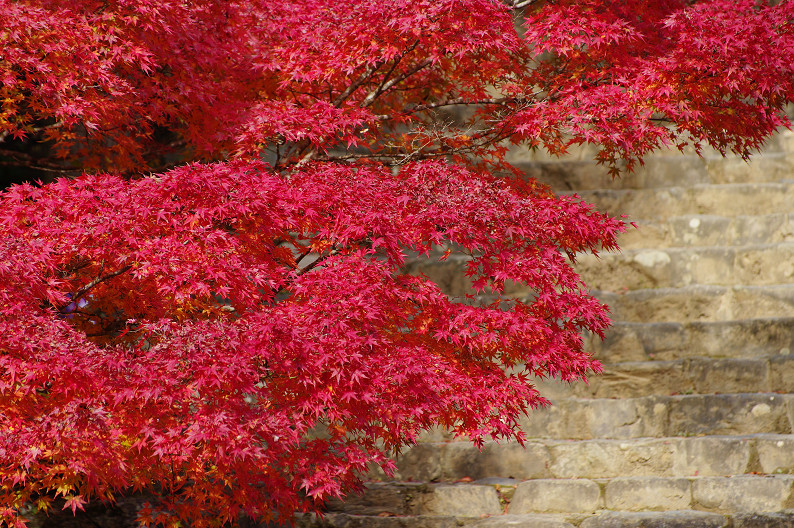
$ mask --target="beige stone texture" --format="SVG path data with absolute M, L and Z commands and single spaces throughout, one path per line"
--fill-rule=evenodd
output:
M 690 481 L 684 478 L 640 477 L 613 478 L 606 483 L 605 494 L 605 505 L 607 509 L 627 511 L 647 511 L 684 510 L 690 508 L 691 500 Z
M 517 488 L 508 510 L 509 514 L 556 512 L 592 512 L 602 508 L 601 487 L 594 481 L 585 479 L 557 480 L 537 479 L 521 483 Z

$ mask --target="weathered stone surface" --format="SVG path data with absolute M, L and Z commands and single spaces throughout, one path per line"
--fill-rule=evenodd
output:
M 515 442 L 502 444 L 486 443 L 482 451 L 465 441 L 423 445 L 421 450 L 436 449 L 442 454 L 443 462 L 441 467 L 442 481 L 454 481 L 468 477 L 479 481 L 483 479 L 576 478 L 612 478 L 622 476 L 662 476 L 671 477 L 736 475 L 751 471 L 789 472 L 794 464 L 794 435 L 755 434 L 738 436 L 729 435 L 624 439 L 600 439 L 584 441 L 541 439 L 526 442 L 524 448 Z M 532 476 L 521 476 L 522 472 Z
M 729 521 L 724 516 L 710 513 L 693 511 L 670 511 L 666 512 L 640 512 L 636 513 L 624 512 L 607 512 L 595 517 L 590 518 L 583 521 L 579 528 L 729 528 Z
M 751 461 L 753 440 L 747 437 L 721 436 L 709 436 L 697 438 L 681 438 L 675 444 L 671 474 L 677 476 L 718 476 L 742 474 L 748 471 Z
M 665 221 L 635 219 L 636 229 L 630 229 L 620 235 L 618 241 L 621 248 L 652 248 L 663 249 L 673 247 L 740 246 L 794 242 L 794 215 L 789 212 L 783 213 L 749 216 L 737 216 L 733 217 L 704 214 L 688 214 L 670 217 Z
M 552 407 L 534 411 L 521 425 L 530 437 L 570 439 L 623 438 L 766 433 L 790 433 L 792 415 L 794 411 L 794 395 L 764 394 L 701 394 L 618 399 L 582 399 L 574 398 L 557 401 Z
M 603 189 L 578 191 L 578 195 L 587 202 L 599 204 L 599 209 L 614 215 L 626 214 L 631 218 L 656 219 L 660 220 L 687 214 L 710 214 L 722 216 L 759 215 L 790 212 L 792 200 L 794 196 L 794 184 L 787 182 L 780 183 L 730 184 L 705 185 L 697 184 L 686 187 L 671 187 L 652 189 L 638 189 L 624 190 L 607 188 Z
M 764 286 L 737 286 L 693 285 L 681 288 L 661 288 L 630 291 L 621 294 L 604 291 L 593 291 L 598 298 L 609 305 L 616 319 L 634 322 L 663 322 L 724 321 L 735 319 L 745 319 L 783 317 L 794 317 L 794 284 Z M 718 346 L 725 346 L 723 341 Z
M 473 528 L 575 528 L 574 525 L 563 520 L 558 516 L 545 514 L 524 514 L 514 515 L 508 514 L 506 515 L 494 516 L 474 522 L 470 526 Z
M 725 358 L 694 357 L 668 361 L 631 361 L 607 364 L 601 374 L 591 377 L 587 383 L 567 383 L 546 379 L 535 382 L 539 391 L 552 400 L 575 397 L 584 398 L 633 398 L 654 395 L 700 394 L 721 393 L 785 392 L 787 386 L 793 383 L 786 374 L 786 369 L 794 369 L 794 357 L 781 361 L 777 358 Z M 779 369 L 773 376 L 771 370 Z
M 694 391 L 701 394 L 712 393 L 721 393 L 766 392 L 770 390 L 769 362 L 765 360 L 738 358 L 694 358 L 686 361 L 684 369 Z
M 728 321 L 656 322 L 636 322 L 616 321 L 606 335 L 606 340 L 590 336 L 586 340 L 588 348 L 594 351 L 599 359 L 608 363 L 644 361 L 652 360 L 666 361 L 692 357 L 731 357 L 756 359 L 775 356 L 785 359 L 793 359 L 794 341 L 794 318 L 770 317 L 761 319 L 748 319 Z
M 545 437 L 578 439 L 655 437 L 664 436 L 667 420 L 666 415 L 668 411 L 665 400 L 657 397 L 618 400 L 604 399 L 573 399 L 556 402 L 551 408 L 533 411 L 527 420 L 522 421 L 522 426 L 530 437 Z
M 787 354 L 770 358 L 769 369 L 770 390 L 784 392 L 794 393 L 794 375 L 791 374 L 794 372 L 794 356 L 791 355 L 790 349 L 786 349 Z
M 420 528 L 458 528 L 472 523 L 475 519 L 446 516 L 412 516 L 408 517 L 388 516 L 364 516 L 334 513 L 324 515 L 322 519 L 312 515 L 301 515 L 295 524 L 295 528 Z M 281 528 L 262 525 L 256 528 Z
M 586 346 L 606 365 L 605 373 L 586 384 L 567 385 L 542 380 L 537 386 L 556 406 L 536 413 L 523 423 L 531 438 L 525 451 L 515 443 L 489 444 L 481 451 L 438 430 L 422 437 L 435 443 L 417 446 L 398 459 L 398 476 L 403 479 L 454 481 L 467 476 L 488 487 L 503 504 L 509 500 L 509 514 L 454 517 L 445 514 L 460 500 L 474 505 L 485 496 L 452 498 L 459 486 L 418 486 L 395 504 L 405 517 L 368 517 L 372 522 L 346 520 L 350 528 L 436 528 L 435 521 L 489 528 L 550 526 L 556 528 L 771 528 L 794 527 L 793 481 L 794 467 L 794 393 L 794 381 L 794 182 L 788 181 L 794 173 L 794 132 L 777 136 L 779 152 L 762 156 L 749 166 L 739 159 L 654 156 L 637 172 L 613 183 L 603 169 L 584 161 L 593 153 L 581 148 L 582 159 L 548 163 L 539 159 L 525 166 L 530 173 L 553 183 L 558 190 L 591 189 L 579 194 L 603 210 L 628 214 L 641 225 L 620 236 L 623 252 L 598 259 L 581 256 L 578 269 L 599 298 L 611 306 L 616 323 L 604 339 L 585 335 Z M 471 285 L 461 272 L 463 259 L 438 264 L 426 261 L 411 264 L 411 270 L 432 276 L 448 292 L 461 296 Z M 602 508 L 677 511 L 607 512 Z M 518 295 L 531 294 L 513 284 L 507 290 Z M 466 515 L 489 508 L 473 507 Z
M 789 212 L 784 213 L 731 217 L 711 215 L 684 215 L 672 218 L 658 227 L 656 223 L 648 225 L 665 231 L 660 243 L 672 246 L 739 246 L 768 243 L 790 242 L 794 240 L 794 216 Z M 639 239 L 637 247 L 659 247 L 655 245 L 644 245 Z
M 428 492 L 428 486 L 421 484 L 391 483 L 369 483 L 362 494 L 350 494 L 343 500 L 329 500 L 326 506 L 328 511 L 344 513 L 353 515 L 376 516 L 381 514 L 404 515 L 416 513 L 416 503 L 421 496 Z
M 369 483 L 363 494 L 351 494 L 344 501 L 332 500 L 327 503 L 327 511 L 355 515 L 372 516 L 385 515 L 423 515 L 478 516 L 502 513 L 502 509 L 498 494 L 493 486 L 464 484 L 456 485 L 447 484 L 401 483 Z
M 474 479 L 481 479 L 489 477 L 505 477 L 523 480 L 538 478 L 547 478 L 552 476 L 549 470 L 551 458 L 545 445 L 535 442 L 530 442 L 522 446 L 516 443 L 505 443 L 501 444 L 489 443 L 481 451 L 471 444 L 457 442 L 443 446 L 443 465 L 445 478 L 451 480 L 467 477 Z
M 792 396 L 773 394 L 721 394 L 717 395 L 695 395 L 674 397 L 670 403 L 668 436 L 702 434 L 745 434 L 757 432 L 776 433 L 791 433 L 791 425 L 789 421 L 787 403 Z
M 781 473 L 790 474 L 794 473 L 794 436 L 790 435 L 771 435 L 769 436 L 760 436 L 755 440 L 759 466 L 759 470 L 764 473 L 771 474 L 777 474 Z
M 638 439 L 629 441 L 619 440 L 596 440 L 576 442 L 566 442 L 550 443 L 549 448 L 553 461 L 550 467 L 551 472 L 555 478 L 607 478 L 621 476 L 650 475 L 648 474 L 669 475 L 677 439 Z
M 669 287 L 679 288 L 691 285 L 771 285 L 790 282 L 794 274 L 794 243 L 785 243 L 732 247 L 709 246 L 705 247 L 625 249 L 619 253 L 593 255 L 587 254 L 577 258 L 576 269 L 588 285 L 596 289 L 616 291 L 623 289 L 634 290 L 646 288 Z
M 794 481 L 794 476 L 784 475 L 780 476 L 737 476 L 728 478 L 716 477 L 705 477 L 693 479 L 692 484 L 693 505 L 698 509 L 717 512 L 754 512 L 777 511 L 792 507 L 789 503 Z
M 769 512 L 765 513 L 739 513 L 731 515 L 732 523 L 731 528 L 791 528 L 794 524 L 794 512 Z
M 553 186 L 556 190 L 573 189 L 621 189 L 654 188 L 714 183 L 775 182 L 789 177 L 793 170 L 791 158 L 781 151 L 788 143 L 786 131 L 770 138 L 764 152 L 754 155 L 749 163 L 739 157 L 704 153 L 703 158 L 694 154 L 684 155 L 677 151 L 666 153 L 662 149 L 645 158 L 644 165 L 614 180 L 605 167 L 592 162 L 594 151 L 585 147 L 561 160 L 555 157 L 550 157 L 542 151 L 530 151 L 526 149 L 515 149 L 508 154 L 510 161 L 528 175 Z
M 508 513 L 513 514 L 545 512 L 592 512 L 602 507 L 601 488 L 595 481 L 582 479 L 560 480 L 537 479 L 524 482 L 519 485 L 509 506 Z
M 663 395 L 684 392 L 690 388 L 689 380 L 685 374 L 683 361 L 634 361 L 605 365 L 604 371 L 597 376 L 592 376 L 587 383 L 567 383 L 546 379 L 536 383 L 538 390 L 552 400 L 567 397 L 599 398 L 638 397 L 656 394 Z
M 441 452 L 437 445 L 431 444 L 418 443 L 405 451 L 396 457 L 397 471 L 394 476 L 394 480 L 405 481 L 431 482 L 443 479 L 442 468 L 442 457 Z M 382 470 L 377 470 L 372 473 L 370 478 L 374 480 L 382 480 L 386 479 L 391 480 L 384 474 Z
M 497 492 L 492 486 L 475 485 L 441 485 L 431 486 L 430 493 L 422 494 L 418 499 L 417 513 L 424 515 L 465 516 L 474 517 L 498 514 L 502 513 L 502 509 Z
M 659 511 L 689 509 L 691 501 L 690 481 L 684 478 L 636 477 L 610 479 L 606 484 L 605 493 L 605 505 L 608 510 L 639 511 L 654 510 Z

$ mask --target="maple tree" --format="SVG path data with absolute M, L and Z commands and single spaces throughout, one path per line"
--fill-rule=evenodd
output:
M 573 145 L 593 144 L 599 160 L 617 173 L 659 146 L 709 146 L 747 156 L 787 120 L 782 110 L 794 93 L 794 4 L 747 1 L 524 1 L 507 4 L 489 0 L 353 0 L 332 6 L 301 0 L 286 2 L 252 1 L 0 0 L 0 164 L 70 176 L 43 185 L 17 184 L 0 195 L 0 516 L 7 525 L 25 526 L 24 513 L 61 507 L 75 511 L 90 501 L 112 501 L 120 493 L 145 492 L 159 498 L 139 514 L 144 525 L 220 526 L 241 517 L 281 521 L 357 488 L 370 463 L 393 468 L 388 455 L 410 444 L 427 428 L 440 425 L 480 443 L 486 438 L 524 439 L 517 422 L 528 409 L 547 403 L 530 383 L 537 376 L 576 381 L 601 368 L 582 345 L 581 332 L 604 333 L 609 315 L 570 267 L 578 252 L 614 249 L 624 221 L 605 216 L 574 196 L 556 197 L 546 186 L 524 178 L 503 159 L 508 148 L 542 148 L 557 156 Z M 472 281 L 472 296 L 452 299 L 427 278 L 406 273 L 407 258 L 460 259 Z M 458 117 L 443 110 L 469 108 Z

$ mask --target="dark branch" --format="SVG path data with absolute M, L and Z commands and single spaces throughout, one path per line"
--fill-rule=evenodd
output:
M 122 274 L 131 269 L 132 265 L 126 265 L 115 271 L 97 277 L 79 289 L 74 293 L 70 302 L 78 303 L 79 299 L 89 291 L 99 284 L 105 281 Z M 63 311 L 64 307 L 58 311 Z

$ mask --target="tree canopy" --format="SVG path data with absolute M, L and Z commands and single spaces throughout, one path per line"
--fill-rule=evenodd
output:
M 89 501 L 111 501 L 121 493 L 144 491 L 159 498 L 139 518 L 144 525 L 218 526 L 243 516 L 278 521 L 358 488 L 369 463 L 392 469 L 388 455 L 412 443 L 425 430 L 438 424 L 480 443 L 487 438 L 524 440 L 517 423 L 528 409 L 547 403 L 530 383 L 535 376 L 579 381 L 601 366 L 582 346 L 582 331 L 604 335 L 609 310 L 595 299 L 571 267 L 578 253 L 612 250 L 625 221 L 604 216 L 576 197 L 557 196 L 504 161 L 509 148 L 542 149 L 559 156 L 576 144 L 596 145 L 596 159 L 617 174 L 659 147 L 710 147 L 747 156 L 780 126 L 788 125 L 783 109 L 794 93 L 794 2 L 773 5 L 752 1 L 638 1 L 352 0 L 332 5 L 306 1 L 0 0 L 0 165 L 64 176 L 49 183 L 13 185 L 0 196 L 0 516 L 10 526 L 25 526 L 24 513 L 61 507 L 75 511 Z M 427 278 L 406 273 L 407 258 L 459 260 L 473 286 L 468 297 L 449 297 Z

